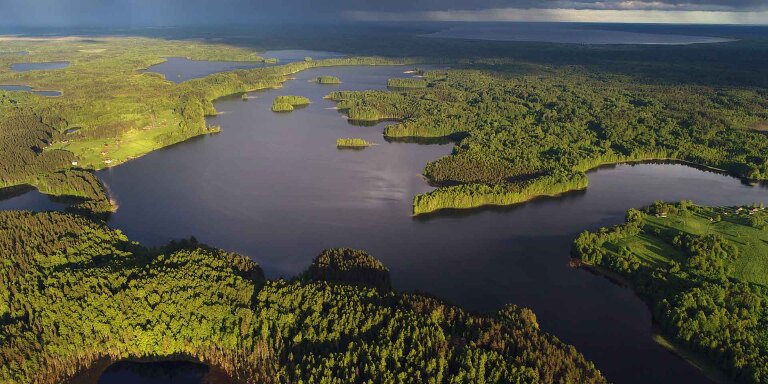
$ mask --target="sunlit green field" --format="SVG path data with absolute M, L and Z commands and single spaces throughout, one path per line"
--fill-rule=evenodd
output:
M 65 149 L 75 154 L 82 167 L 97 169 L 125 161 L 166 145 L 169 137 L 178 134 L 181 140 L 186 136 L 178 131 L 183 116 L 179 108 L 179 99 L 186 87 L 166 80 L 159 74 L 142 72 L 149 66 L 163 62 L 165 57 L 178 56 L 201 60 L 259 61 L 263 59 L 253 51 L 230 46 L 208 44 L 197 42 L 139 38 L 86 38 L 71 37 L 46 40 L 40 39 L 0 40 L 0 50 L 10 52 L 28 52 L 28 55 L 7 55 L 0 57 L 0 84 L 27 85 L 37 89 L 62 91 L 63 96 L 52 98 L 34 96 L 28 103 L 33 110 L 58 115 L 65 120 L 55 127 L 61 132 L 74 127 L 79 128 L 78 132 L 63 138 L 46 149 Z M 19 62 L 45 62 L 66 61 L 71 64 L 64 69 L 17 72 L 11 71 L 11 64 Z M 12 100 L 18 92 L 5 94 Z
M 647 216 L 646 230 L 639 234 L 616 242 L 617 249 L 625 246 L 645 263 L 652 266 L 659 266 L 673 260 L 679 263 L 684 262 L 687 257 L 681 250 L 658 237 L 650 234 L 655 230 L 675 229 L 686 233 L 696 235 L 718 234 L 724 237 L 738 248 L 738 255 L 729 272 L 729 276 L 742 280 L 762 284 L 768 286 L 768 228 L 755 228 L 749 224 L 750 216 L 762 217 L 768 217 L 766 210 L 758 210 L 750 215 L 751 207 L 746 207 L 737 213 L 737 208 L 727 207 L 717 207 L 710 210 L 699 210 L 691 212 L 686 215 L 671 215 L 667 217 Z
M 208 127 L 205 118 L 216 113 L 212 103 L 218 97 L 279 86 L 291 73 L 319 66 L 395 64 L 398 60 L 378 58 L 341 58 L 293 63 L 219 73 L 177 84 L 156 73 L 149 73 L 144 70 L 171 57 L 185 57 L 196 60 L 241 61 L 266 61 L 251 49 L 196 41 L 141 38 L 89 37 L 33 38 L 0 37 L 0 70 L 0 85 L 25 85 L 37 90 L 56 90 L 63 94 L 57 97 L 47 97 L 23 91 L 0 91 L 0 188 L 25 184 L 40 188 L 56 180 L 57 189 L 44 188 L 48 191 L 69 191 L 83 178 L 94 179 L 89 173 L 71 173 L 70 169 L 96 170 L 117 165 L 150 152 L 200 135 L 219 132 L 221 127 Z M 47 62 L 69 62 L 65 68 L 17 72 L 11 67 L 17 63 L 42 63 Z M 108 200 L 98 188 L 90 188 L 75 195 L 103 202 Z M 72 175 L 78 176 L 70 182 L 66 179 Z

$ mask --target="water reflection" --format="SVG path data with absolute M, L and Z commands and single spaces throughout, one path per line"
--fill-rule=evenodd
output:
M 22 210 L 45 211 L 58 211 L 63 210 L 67 207 L 69 202 L 54 199 L 39 192 L 33 188 L 28 186 L 19 186 L 15 187 L 4 188 L 0 189 L 0 210 Z

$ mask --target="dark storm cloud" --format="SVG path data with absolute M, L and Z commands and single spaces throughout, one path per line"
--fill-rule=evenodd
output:
M 61 25 L 84 24 L 111 25 L 156 25 L 244 23 L 263 21 L 322 21 L 342 19 L 368 14 L 374 20 L 380 14 L 396 20 L 400 14 L 405 19 L 434 19 L 435 12 L 481 12 L 491 12 L 498 9 L 517 9 L 535 13 L 548 14 L 552 10 L 563 12 L 568 10 L 682 12 L 752 12 L 768 10 L 768 0 L 511 0 L 244 0 L 11 0 L 0 0 L 0 25 Z

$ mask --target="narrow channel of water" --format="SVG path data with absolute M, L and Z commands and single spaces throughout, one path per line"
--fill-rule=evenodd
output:
M 688 198 L 702 204 L 729 205 L 768 201 L 768 189 L 748 186 L 733 178 L 680 165 L 658 164 L 620 165 L 591 172 L 589 189 L 556 198 L 543 198 L 515 207 L 453 212 L 415 218 L 410 215 L 412 196 L 431 189 L 419 175 L 426 162 L 450 153 L 452 146 L 386 142 L 381 135 L 383 123 L 372 127 L 351 126 L 324 96 L 334 89 L 383 89 L 388 77 L 403 76 L 404 67 L 336 67 L 303 71 L 281 89 L 253 93 L 247 102 L 235 96 L 215 102 L 220 114 L 209 122 L 222 125 L 222 133 L 185 142 L 98 173 L 109 186 L 120 207 L 109 223 L 133 239 L 152 246 L 193 234 L 203 242 L 247 255 L 260 263 L 269 277 L 291 276 L 303 270 L 323 248 L 346 246 L 367 249 L 390 268 L 396 289 L 429 292 L 472 310 L 493 311 L 510 302 L 534 309 L 542 328 L 576 347 L 597 364 L 610 381 L 618 383 L 679 382 L 708 382 L 700 372 L 651 340 L 651 313 L 632 292 L 593 274 L 568 267 L 570 243 L 580 231 L 621 223 L 627 208 L 644 206 L 657 199 L 672 201 Z M 269 108 L 276 95 L 300 95 L 309 97 L 314 103 L 288 114 L 274 114 Z M 361 151 L 339 151 L 334 145 L 338 137 L 359 137 L 380 144 Z M 308 81 L 320 75 L 338 76 L 344 84 L 326 87 Z

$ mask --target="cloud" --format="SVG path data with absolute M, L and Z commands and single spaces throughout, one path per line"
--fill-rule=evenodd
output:
M 726 10 L 698 10 L 687 7 L 682 8 L 669 4 L 662 7 L 650 3 L 630 1 L 612 4 L 608 7 L 601 7 L 602 2 L 591 3 L 590 7 L 554 8 L 501 8 L 462 10 L 449 10 L 414 12 L 387 12 L 351 11 L 343 13 L 347 19 L 361 21 L 449 21 L 494 22 L 506 21 L 519 22 L 583 22 L 628 23 L 678 23 L 701 24 L 768 24 L 768 11 L 757 11 L 749 12 Z

